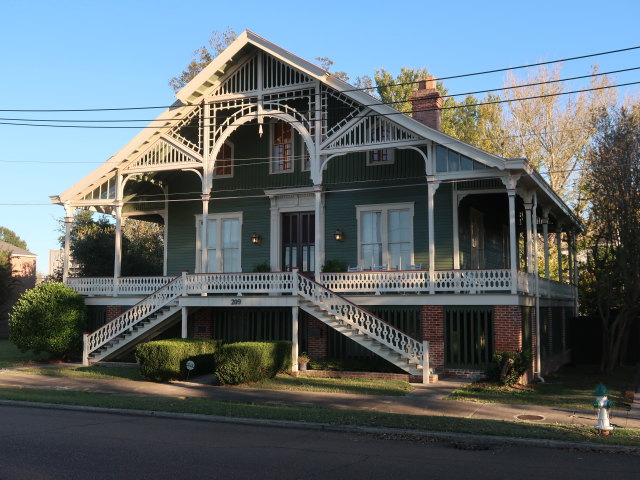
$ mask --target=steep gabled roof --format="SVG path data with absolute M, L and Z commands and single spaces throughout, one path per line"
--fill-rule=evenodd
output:
M 162 134 L 161 125 L 176 120 L 176 112 L 184 111 L 182 107 L 199 104 L 205 96 L 212 93 L 232 67 L 256 50 L 261 50 L 312 79 L 320 82 L 377 114 L 386 118 L 420 138 L 443 145 L 474 160 L 496 169 L 524 175 L 532 178 L 530 183 L 541 189 L 552 203 L 556 203 L 560 210 L 575 221 L 577 220 L 570 210 L 541 177 L 533 171 L 524 159 L 505 159 L 480 149 L 425 125 L 332 75 L 328 72 L 246 29 L 222 52 L 206 67 L 176 94 L 177 101 L 172 106 L 164 111 L 110 159 L 58 196 L 50 197 L 53 203 L 62 204 L 104 181 L 126 162 L 132 153 L 144 150 Z

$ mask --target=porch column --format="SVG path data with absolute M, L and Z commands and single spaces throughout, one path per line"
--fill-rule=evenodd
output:
M 207 230 L 208 226 L 207 223 L 208 211 L 210 196 L 208 193 L 201 194 L 202 206 L 202 217 L 201 236 L 200 240 L 201 244 L 201 260 L 200 273 L 208 273 L 208 261 L 207 238 Z
M 169 232 L 168 228 L 169 219 L 168 186 L 164 186 L 163 188 L 165 207 L 164 205 L 163 222 L 164 222 L 163 229 L 163 276 L 167 276 L 168 266 L 168 234 Z
M 516 191 L 514 187 L 507 189 L 509 208 L 509 221 L 510 249 L 510 266 L 512 283 L 511 286 L 511 293 L 516 295 L 518 282 L 517 275 L 518 268 L 517 257 L 517 251 L 518 247 L 516 235 L 516 216 L 515 201 Z
M 188 307 L 182 307 L 181 310 L 181 338 L 185 339 L 188 338 Z
M 526 255 L 527 273 L 533 273 L 533 255 L 532 246 L 533 242 L 532 221 L 532 211 L 533 207 L 532 196 L 529 196 L 525 201 L 525 211 L 526 231 L 525 235 L 526 241 L 525 240 Z
M 563 280 L 562 254 L 562 235 L 561 224 L 558 224 L 556 231 L 556 243 L 558 259 L 558 280 L 561 284 Z
M 567 231 L 567 242 L 568 264 L 568 271 L 567 275 L 568 279 L 568 283 L 573 285 L 575 281 L 574 274 L 574 266 L 575 262 L 574 253 L 573 236 L 571 231 Z
M 115 251 L 114 258 L 114 264 L 113 295 L 117 297 L 119 288 L 119 280 L 121 276 L 122 250 L 122 225 L 123 189 L 127 179 L 118 173 L 116 177 L 116 187 L 114 207 L 115 217 L 115 238 L 114 247 Z
M 453 266 L 454 270 L 460 269 L 459 237 L 459 200 L 457 190 L 457 183 L 454 182 L 452 186 L 453 196 L 453 206 L 452 204 L 453 212 L 452 222 L 453 226 Z
M 67 283 L 68 275 L 69 277 L 70 257 L 70 237 L 71 229 L 73 221 L 73 209 L 69 201 L 67 201 L 64 206 L 65 212 L 64 222 L 65 224 L 65 238 L 63 258 L 63 283 Z M 50 272 L 52 274 L 54 273 Z
M 292 307 L 292 364 L 292 371 L 297 373 L 298 369 L 298 365 L 299 345 L 298 339 L 299 323 L 299 310 L 297 306 Z
M 314 187 L 314 200 L 315 222 L 314 228 L 315 232 L 314 262 L 315 264 L 315 281 L 320 283 L 320 275 L 323 263 L 324 263 L 324 244 L 325 240 L 324 235 L 324 219 L 323 196 L 322 185 L 315 184 Z
M 121 274 L 122 248 L 122 205 L 118 202 L 115 207 L 115 244 L 114 267 L 114 288 L 113 292 L 114 296 L 118 296 L 119 285 L 119 281 Z
M 549 259 L 548 222 L 549 224 L 549 209 L 545 208 L 543 211 L 542 223 L 543 231 L 543 241 L 544 253 L 545 273 L 545 277 L 547 280 L 550 278 Z
M 429 253 L 429 290 L 431 294 L 435 292 L 434 286 L 435 256 L 434 221 L 434 201 L 435 193 L 438 188 L 440 183 L 431 178 L 427 178 L 428 184 L 428 196 L 427 200 L 428 204 L 428 231 Z

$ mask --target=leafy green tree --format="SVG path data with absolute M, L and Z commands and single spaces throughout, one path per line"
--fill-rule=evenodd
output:
M 177 76 L 170 79 L 169 84 L 175 92 L 179 91 L 183 87 L 199 73 L 230 44 L 238 37 L 237 33 L 230 27 L 225 31 L 213 31 L 211 37 L 208 42 L 208 46 L 204 45 L 193 52 L 193 58 L 186 68 Z
M 402 67 L 399 75 L 395 77 L 384 68 L 376 69 L 374 76 L 375 86 L 378 98 L 383 102 L 403 113 L 411 114 L 411 105 L 409 101 L 409 97 L 418 87 L 416 82 L 430 74 L 426 68 L 415 69 L 413 68 Z M 443 87 L 441 82 L 438 82 L 437 87 L 440 91 Z
M 0 250 L 0 305 L 4 304 L 7 300 L 9 296 L 10 287 L 12 283 L 11 268 L 10 257 L 10 253 L 7 251 Z M 4 316 L 4 309 L 0 313 Z
M 585 301 L 595 309 L 592 313 L 600 316 L 602 327 L 603 355 L 601 365 L 602 371 L 609 372 L 622 363 L 627 349 L 632 323 L 638 321 L 640 314 L 640 241 L 640 140 L 640 103 L 628 108 L 621 108 L 612 114 L 604 113 L 599 120 L 593 148 L 588 154 L 585 186 L 589 203 L 588 230 L 588 253 L 587 270 L 582 278 L 593 285 L 586 291 L 592 295 Z
M 60 283 L 52 282 L 46 282 L 23 293 L 14 306 L 9 316 L 10 338 L 23 353 L 32 349 L 35 353 L 46 352 L 53 358 L 64 358 L 81 349 L 82 335 L 86 319 L 86 311 L 83 298 L 76 293 L 70 288 Z
M 346 82 L 350 82 L 350 78 L 347 73 L 342 71 L 338 71 L 331 73 L 331 68 L 334 63 L 329 57 L 317 57 L 315 58 L 320 64 L 321 68 L 329 72 L 334 76 Z
M 109 218 L 104 216 L 94 219 L 91 211 L 80 211 L 75 216 L 71 231 L 70 248 L 72 257 L 79 267 L 80 276 L 112 276 L 115 254 L 115 226 Z M 161 226 L 157 224 L 133 219 L 127 219 L 123 222 L 122 231 L 122 276 L 151 275 L 161 275 L 163 262 L 163 232 Z M 64 237 L 60 239 L 62 245 Z
M 27 243 L 19 237 L 16 233 L 9 229 L 5 227 L 0 226 L 0 241 L 4 241 L 19 248 L 27 250 Z

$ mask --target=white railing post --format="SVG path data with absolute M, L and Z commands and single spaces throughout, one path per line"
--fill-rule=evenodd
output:
M 83 348 L 82 359 L 83 365 L 88 366 L 89 364 L 88 353 L 89 355 L 88 348 L 89 350 L 88 342 L 88 338 L 89 334 L 85 332 L 84 334 L 83 332 Z
M 429 341 L 423 341 L 423 384 L 429 384 L 430 369 L 429 362 Z
M 187 271 L 182 271 L 182 296 L 187 296 Z
M 295 267 L 291 269 L 292 287 L 292 295 L 295 295 L 294 296 L 298 295 L 298 288 L 299 290 L 298 283 L 299 268 Z

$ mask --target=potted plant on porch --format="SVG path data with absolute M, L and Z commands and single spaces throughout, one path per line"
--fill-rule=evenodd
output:
M 298 357 L 298 362 L 299 370 L 304 371 L 308 370 L 308 364 L 310 360 L 310 358 L 307 353 L 303 352 Z

